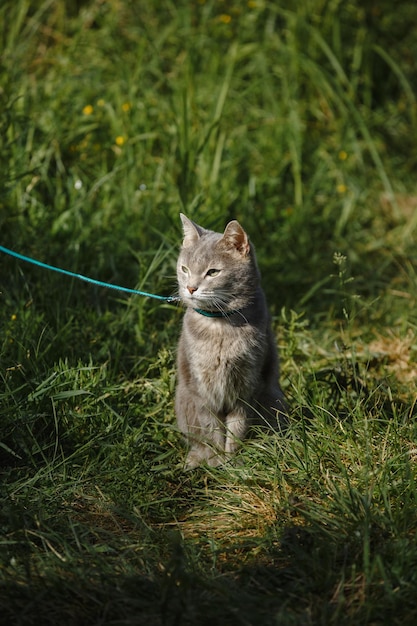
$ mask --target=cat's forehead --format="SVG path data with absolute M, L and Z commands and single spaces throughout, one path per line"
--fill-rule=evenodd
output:
M 223 256 L 216 246 L 216 245 L 222 236 L 217 233 L 211 232 L 199 238 L 194 245 L 184 248 L 182 248 L 181 253 L 182 258 L 187 259 L 187 263 L 195 267 L 204 266 L 211 263 L 216 259 L 221 260 L 219 259 Z

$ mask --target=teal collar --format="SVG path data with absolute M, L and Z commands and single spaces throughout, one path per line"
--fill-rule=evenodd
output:
M 231 316 L 236 313 L 240 313 L 240 309 L 238 310 L 234 310 L 227 312 L 216 311 L 216 312 L 207 311 L 202 309 L 196 308 L 194 308 L 194 311 L 206 317 L 213 318 L 227 318 Z

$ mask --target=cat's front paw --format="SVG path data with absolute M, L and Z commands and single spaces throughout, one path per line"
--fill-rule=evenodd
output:
M 185 461 L 185 470 L 188 471 L 196 468 L 203 464 L 207 464 L 211 467 L 217 467 L 225 461 L 224 457 L 219 454 L 214 453 L 211 449 L 207 447 L 208 448 L 191 449 L 188 454 Z
M 196 468 L 204 462 L 205 458 L 201 456 L 200 452 L 196 450 L 191 450 L 187 455 L 185 462 L 185 471 L 189 471 Z
M 207 464 L 211 467 L 217 467 L 221 465 L 226 461 L 225 457 L 218 454 L 214 454 L 207 459 Z

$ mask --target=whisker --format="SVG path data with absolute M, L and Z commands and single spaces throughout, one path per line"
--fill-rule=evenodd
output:
M 213 299 L 212 303 L 216 308 L 218 310 L 223 314 L 231 325 L 231 321 L 229 319 L 229 315 L 227 309 L 226 309 L 221 305 L 225 304 L 217 298 L 216 298 L 214 299 Z M 232 312 L 241 316 L 241 318 L 246 322 L 244 323 L 249 323 L 248 320 L 244 314 L 239 310 L 236 310 Z

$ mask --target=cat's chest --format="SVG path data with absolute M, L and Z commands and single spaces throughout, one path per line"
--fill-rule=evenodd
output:
M 193 361 L 200 369 L 208 373 L 216 373 L 217 376 L 221 372 L 225 373 L 238 365 L 243 360 L 248 357 L 248 345 L 242 337 L 219 337 L 213 336 L 209 342 L 201 341 L 195 344 L 195 350 L 193 353 Z
M 188 355 L 193 377 L 199 393 L 206 398 L 212 406 L 220 410 L 224 407 L 235 403 L 237 397 L 242 396 L 244 390 L 252 385 L 256 374 L 256 360 L 255 355 L 257 351 L 249 329 L 226 327 L 219 329 L 211 329 L 212 332 L 200 333 L 191 333 L 188 337 Z
M 249 326 L 236 328 L 224 323 L 220 325 L 218 321 L 209 321 L 202 329 L 190 327 L 188 334 L 188 346 L 192 348 L 192 354 L 196 362 L 200 363 L 209 367 L 225 367 L 229 366 L 231 362 L 237 361 L 245 357 L 250 351 L 253 344 L 253 331 Z

